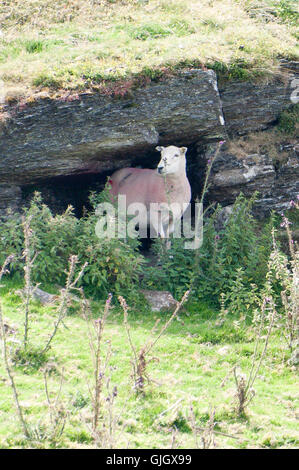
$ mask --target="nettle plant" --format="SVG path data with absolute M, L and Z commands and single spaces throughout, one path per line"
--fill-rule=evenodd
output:
M 291 229 L 291 221 L 283 214 L 283 220 L 280 226 L 285 228 L 287 235 L 289 250 L 288 254 L 281 251 L 277 242 L 275 230 L 272 231 L 273 243 L 273 249 L 269 259 L 267 281 L 273 293 L 274 287 L 278 283 L 280 284 L 281 312 L 278 325 L 287 343 L 289 349 L 292 354 L 291 362 L 295 364 L 299 364 L 299 255 L 298 244 L 294 241 Z M 299 211 L 299 201 L 293 204 L 294 210 Z
M 97 220 L 96 210 L 97 204 L 107 196 L 107 191 L 99 195 L 91 195 L 92 210 L 81 219 L 75 217 L 73 208 L 69 206 L 62 214 L 53 215 L 50 209 L 43 202 L 40 194 L 36 192 L 28 208 L 24 208 L 22 214 L 16 214 L 8 213 L 6 218 L 0 221 L 0 264 L 3 264 L 8 255 L 14 254 L 14 258 L 10 266 L 11 274 L 22 278 L 24 273 L 24 253 L 25 243 L 23 225 L 25 220 L 30 220 L 31 239 L 30 244 L 31 255 L 35 254 L 35 260 L 31 270 L 32 282 L 47 283 L 63 285 L 66 280 L 68 264 L 70 256 L 74 255 L 78 256 L 78 266 L 88 263 L 80 282 L 81 286 L 86 287 L 86 293 L 102 299 L 111 291 L 120 294 L 126 294 L 134 292 L 144 260 L 137 248 L 139 242 L 135 239 L 121 240 L 117 238 L 98 238 L 95 232 Z
M 219 305 L 220 295 L 225 291 L 228 303 L 243 307 L 243 301 L 253 289 L 257 292 L 263 287 L 266 277 L 268 259 L 271 251 L 271 229 L 274 223 L 272 218 L 261 230 L 252 214 L 252 208 L 257 195 L 248 200 L 241 194 L 235 201 L 230 215 L 222 228 L 217 230 L 219 215 L 222 209 L 219 205 L 210 212 L 208 216 L 204 216 L 203 237 L 203 242 L 201 247 L 195 250 L 184 249 L 185 238 L 174 239 L 170 250 L 166 251 L 161 248 L 161 240 L 156 240 L 154 249 L 160 256 L 160 266 L 148 268 L 145 272 L 144 283 L 148 287 L 160 289 L 168 289 L 178 298 L 185 290 L 190 288 L 193 296 Z
M 0 263 L 3 263 L 5 258 L 10 254 L 14 254 L 14 260 L 11 266 L 11 273 L 19 276 L 23 276 L 24 264 L 24 252 L 25 240 L 23 226 L 25 220 L 30 220 L 30 227 L 31 235 L 30 250 L 36 254 L 32 275 L 33 282 L 45 282 L 64 283 L 66 275 L 65 273 L 70 255 L 74 253 L 75 247 L 74 245 L 78 231 L 78 221 L 74 215 L 73 209 L 70 205 L 63 214 L 54 216 L 46 205 L 42 201 L 40 193 L 35 193 L 29 207 L 23 209 L 23 214 L 8 214 L 8 218 L 4 219 L 0 224 L 1 235 L 0 242 Z
M 139 242 L 136 238 L 119 239 L 118 237 L 107 238 L 100 238 L 96 235 L 95 228 L 98 220 L 97 211 L 97 207 L 99 203 L 107 201 L 111 202 L 108 193 L 108 187 L 100 194 L 92 193 L 90 199 L 92 210 L 83 218 L 79 222 L 80 229 L 77 239 L 77 252 L 80 262 L 87 262 L 88 264 L 82 279 L 83 284 L 86 288 L 86 292 L 92 295 L 103 298 L 107 296 L 110 291 L 118 294 L 123 293 L 134 295 L 137 286 L 144 262 L 144 258 L 138 250 Z M 116 210 L 116 227 L 118 222 Z

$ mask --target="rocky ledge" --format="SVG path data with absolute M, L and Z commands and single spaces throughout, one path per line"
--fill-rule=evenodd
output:
M 296 198 L 299 193 L 299 144 L 291 144 L 279 145 L 278 152 L 284 157 L 280 160 L 274 160 L 271 152 L 265 153 L 248 153 L 248 155 L 240 155 L 240 151 L 231 149 L 229 144 L 222 147 L 217 158 L 212 167 L 208 198 L 210 202 L 216 201 L 225 206 L 232 204 L 240 192 L 250 198 L 257 190 L 258 196 L 254 209 L 256 214 L 261 217 L 269 215 L 272 210 L 280 212 L 288 208 L 291 200 Z M 207 162 L 210 161 L 215 152 L 215 146 L 211 145 L 202 156 Z
M 27 187 L 37 185 L 41 187 L 50 180 L 55 183 L 55 179 L 93 175 L 100 178 L 118 168 L 130 165 L 155 166 L 158 156 L 154 149 L 156 145 L 183 145 L 189 147 L 189 159 L 188 166 L 194 194 L 199 191 L 205 165 L 215 148 L 212 143 L 221 140 L 234 141 L 238 136 L 271 128 L 282 111 L 292 105 L 291 97 L 298 79 L 298 68 L 296 63 L 287 68 L 283 66 L 272 81 L 260 83 L 242 82 L 227 82 L 218 87 L 216 75 L 212 70 L 188 70 L 131 91 L 119 97 L 94 94 L 70 95 L 60 99 L 53 100 L 46 98 L 18 106 L 4 105 L 0 128 L 0 212 L 9 206 L 19 207 Z M 231 203 L 240 191 L 248 195 L 256 190 L 260 191 L 259 212 L 264 213 L 273 208 L 281 208 L 298 193 L 298 146 L 293 143 L 283 150 L 288 156 L 277 166 L 270 153 L 249 153 L 241 158 L 226 146 L 221 151 L 213 169 L 209 197 L 226 205 Z M 76 189 L 75 183 L 73 189 L 75 195 Z

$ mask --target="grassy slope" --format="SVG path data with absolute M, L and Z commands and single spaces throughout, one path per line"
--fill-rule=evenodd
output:
M 234 393 L 234 382 L 230 374 L 222 388 L 221 383 L 235 364 L 239 364 L 244 372 L 249 373 L 250 361 L 254 346 L 252 333 L 249 329 L 239 332 L 230 323 L 221 327 L 215 325 L 215 312 L 203 305 L 188 306 L 189 315 L 183 312 L 179 318 L 185 323 L 174 322 L 157 345 L 153 353 L 159 360 L 149 365 L 149 375 L 161 385 L 151 385 L 146 396 L 137 398 L 132 392 L 130 374 L 130 352 L 120 312 L 116 308 L 112 312 L 105 331 L 105 339 L 112 342 L 111 373 L 112 386 L 117 385 L 118 391 L 117 402 L 122 411 L 122 420 L 126 427 L 116 439 L 116 447 L 126 446 L 129 441 L 129 448 L 169 448 L 171 444 L 171 426 L 176 425 L 178 429 L 177 445 L 182 448 L 194 447 L 194 436 L 190 429 L 189 407 L 192 400 L 199 426 L 204 426 L 208 418 L 209 406 L 216 407 L 217 430 L 232 435 L 238 439 L 217 435 L 216 442 L 218 447 L 293 447 L 299 445 L 299 436 L 296 419 L 296 404 L 298 397 L 296 374 L 286 363 L 288 355 L 277 335 L 272 338 L 266 359 L 255 385 L 256 396 L 250 407 L 247 419 L 238 419 L 232 412 L 232 401 Z M 90 418 L 90 406 L 87 382 L 92 380 L 92 369 L 85 323 L 76 313 L 66 319 L 68 329 L 62 328 L 56 337 L 49 358 L 52 365 L 63 371 L 65 379 L 62 396 L 71 414 L 60 447 L 92 447 L 90 432 L 84 422 Z M 47 409 L 41 371 L 16 368 L 15 374 L 22 404 L 26 412 L 26 418 L 35 424 Z M 0 369 L 0 448 L 30 446 L 22 437 L 5 371 L 1 364 Z M 41 307 L 35 302 L 32 306 L 30 335 L 36 346 L 43 344 L 48 335 L 54 320 L 50 307 Z M 20 300 L 12 291 L 13 284 L 6 282 L 6 286 L 0 290 L 6 318 L 10 325 L 18 328 L 17 338 L 21 339 L 23 319 Z M 156 319 L 148 310 L 130 313 L 133 340 L 138 347 L 143 344 Z M 49 385 L 52 392 L 59 388 L 59 375 L 54 373 L 50 379 Z M 176 413 L 175 408 L 165 413 L 161 419 L 156 417 L 181 399 Z M 94 304 L 95 312 L 101 312 L 100 304 Z M 45 442 L 42 446 L 49 447 L 51 443 Z
M 84 89 L 97 86 L 107 80 L 123 79 L 144 71 L 151 76 L 151 70 L 165 66 L 175 67 L 179 64 L 218 64 L 232 67 L 233 72 L 242 74 L 236 64 L 254 68 L 255 72 L 274 71 L 280 57 L 294 58 L 299 55 L 296 49 L 296 15 L 297 3 L 292 1 L 268 0 L 213 0 L 192 1 L 188 0 L 125 0 L 121 1 L 57 0 L 54 9 L 52 0 L 16 0 L 12 2 L 7 0 L 0 3 L 0 77 L 3 81 L 7 97 L 23 96 L 43 88 Z

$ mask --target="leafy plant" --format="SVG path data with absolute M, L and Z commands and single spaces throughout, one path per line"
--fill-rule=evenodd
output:
M 278 125 L 277 127 L 280 132 L 286 134 L 293 134 L 295 131 L 299 121 L 299 104 L 295 104 L 288 109 L 283 111 L 280 115 L 278 121 Z
M 286 340 L 292 356 L 291 360 L 294 364 L 298 364 L 299 326 L 299 254 L 298 247 L 294 242 L 288 218 L 284 216 L 282 226 L 286 229 L 289 245 L 289 257 L 279 249 L 275 236 L 275 232 L 273 228 L 273 249 L 270 256 L 268 267 L 267 281 L 270 289 L 273 291 L 273 286 L 278 281 L 281 286 L 280 294 L 281 298 L 281 331 Z M 295 203 L 296 210 L 299 210 L 299 204 Z
M 170 290 L 177 298 L 190 287 L 193 296 L 218 305 L 221 293 L 225 292 L 228 298 L 243 307 L 249 302 L 247 298 L 252 289 L 252 284 L 256 285 L 255 291 L 257 292 L 262 289 L 266 278 L 268 260 L 271 250 L 271 229 L 273 225 L 273 217 L 261 230 L 252 214 L 252 209 L 256 196 L 248 200 L 241 193 L 233 205 L 231 213 L 223 227 L 217 230 L 219 215 L 222 209 L 218 207 L 204 218 L 202 246 L 196 250 L 188 250 L 184 249 L 185 238 L 173 239 L 171 248 L 167 251 L 163 250 L 160 240 L 155 241 L 154 248 L 155 253 L 161 258 L 158 266 L 146 268 L 143 281 L 144 285 L 151 288 L 156 288 Z M 237 292 L 242 286 L 242 293 Z M 252 298 L 249 303 L 255 304 Z M 242 303 L 247 299 L 246 304 Z
M 107 190 L 99 195 L 93 194 L 91 198 L 92 210 L 81 219 L 77 219 L 71 206 L 62 214 L 53 215 L 50 209 L 43 202 L 39 193 L 35 194 L 28 208 L 23 211 L 26 219 L 30 218 L 30 229 L 32 233 L 30 237 L 30 250 L 26 250 L 28 260 L 35 252 L 34 264 L 30 269 L 32 282 L 65 284 L 69 258 L 73 255 L 78 255 L 79 266 L 88 263 L 81 281 L 81 285 L 86 287 L 87 293 L 103 299 L 110 291 L 134 295 L 134 286 L 137 284 L 144 260 L 143 256 L 138 252 L 139 241 L 131 238 L 127 240 L 115 238 L 98 238 L 95 229 L 99 218 L 96 213 L 98 203 L 108 198 Z M 25 240 L 21 216 L 9 213 L 7 218 L 0 221 L 0 263 L 3 263 L 8 255 L 15 254 L 10 267 L 11 274 L 22 277 L 24 266 L 23 260 Z
M 118 294 L 123 293 L 129 294 L 134 296 L 135 292 L 134 288 L 138 283 L 144 261 L 144 257 L 138 252 L 139 240 L 132 238 L 124 239 L 120 239 L 116 237 L 108 238 L 110 236 L 99 238 L 96 233 L 95 228 L 99 218 L 97 214 L 97 207 L 100 202 L 104 202 L 109 196 L 107 187 L 101 194 L 92 194 L 91 199 L 92 211 L 79 221 L 80 229 L 77 239 L 76 248 L 80 262 L 87 262 L 88 264 L 82 278 L 82 285 L 86 288 L 86 292 L 99 298 L 105 298 L 111 291 Z M 117 213 L 115 213 L 116 230 L 118 226 Z
M 298 9 L 296 9 L 296 2 L 293 0 L 280 0 L 277 6 L 278 15 L 282 20 L 282 21 L 296 25 L 298 24 L 299 16 Z

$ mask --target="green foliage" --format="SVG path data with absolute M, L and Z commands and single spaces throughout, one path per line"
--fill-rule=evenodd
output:
M 195 343 L 206 344 L 206 343 L 217 344 L 222 344 L 239 343 L 247 340 L 246 330 L 238 328 L 232 324 L 231 320 L 224 323 L 221 328 L 211 328 L 203 329 L 198 337 L 191 340 Z
M 191 26 L 189 24 L 187 21 L 179 17 L 178 18 L 171 19 L 173 20 L 169 23 L 169 27 L 176 36 L 181 37 L 191 34 L 196 33 L 195 29 Z
M 147 267 L 145 271 L 144 284 L 147 287 L 151 289 L 168 290 L 174 294 L 177 299 L 181 298 L 184 293 L 190 286 L 193 276 L 193 260 L 189 253 L 186 253 L 184 246 L 185 238 L 180 239 L 173 239 L 171 243 L 171 248 L 166 251 L 164 242 L 159 239 L 156 239 L 153 245 L 153 251 L 160 260 L 159 266 L 153 266 Z
M 179 17 L 175 17 L 166 25 L 155 23 L 150 23 L 144 24 L 138 27 L 119 26 L 117 29 L 126 30 L 128 31 L 129 35 L 132 39 L 145 41 L 151 39 L 163 38 L 168 36 L 173 35 L 180 37 L 186 36 L 195 32 L 195 29 L 184 19 Z
M 68 260 L 74 249 L 74 244 L 78 231 L 78 221 L 74 215 L 72 207 L 70 207 L 61 215 L 53 216 L 50 210 L 42 201 L 40 194 L 36 193 L 28 209 L 24 209 L 24 216 L 31 218 L 30 227 L 33 233 L 31 246 L 32 252 L 37 253 L 37 257 L 32 274 L 33 280 L 37 282 L 46 282 L 50 280 L 54 283 L 64 283 L 65 279 L 65 270 L 67 266 Z M 24 238 L 22 222 L 22 217 L 17 215 L 10 215 L 7 220 L 1 221 L 0 226 L 2 236 L 0 242 L 0 263 L 2 264 L 5 258 L 10 254 L 15 254 L 15 259 L 12 265 L 12 272 L 21 275 L 23 271 L 24 260 L 23 259 L 23 244 Z
M 245 319 L 252 314 L 254 308 L 256 308 L 260 305 L 261 299 L 257 286 L 253 282 L 249 286 L 244 284 L 244 278 L 245 276 L 244 269 L 240 267 L 236 271 L 233 276 L 230 280 L 230 284 L 227 291 L 223 296 L 223 300 L 227 307 L 227 312 L 234 314 L 232 315 L 243 317 L 244 321 Z
M 143 283 L 151 288 L 170 290 L 177 299 L 191 286 L 194 296 L 210 303 L 215 303 L 219 305 L 220 293 L 227 292 L 233 302 L 241 305 L 252 289 L 252 283 L 256 284 L 257 291 L 263 287 L 267 270 L 267 262 L 271 249 L 271 229 L 273 225 L 272 219 L 260 230 L 256 221 L 252 215 L 251 210 L 255 200 L 255 196 L 248 200 L 241 194 L 235 202 L 232 211 L 222 229 L 217 232 L 215 227 L 221 208 L 217 208 L 204 222 L 203 233 L 203 245 L 197 250 L 188 250 L 184 248 L 185 239 L 173 239 L 170 251 L 163 250 L 159 239 L 155 243 L 155 251 L 160 255 L 161 266 L 147 268 Z M 242 288 L 242 294 L 236 297 L 238 288 Z
M 24 373 L 30 373 L 40 369 L 47 363 L 48 359 L 47 354 L 42 352 L 39 348 L 31 347 L 27 349 L 21 348 L 16 349 L 12 357 L 13 362 L 18 368 L 22 369 Z
M 42 73 L 33 79 L 32 83 L 34 86 L 41 87 L 46 87 L 54 89 L 58 89 L 62 87 L 62 83 L 61 80 L 57 79 L 53 74 Z
M 170 28 L 163 26 L 159 24 L 151 23 L 149 23 L 133 29 L 129 31 L 130 36 L 133 40 L 134 39 L 145 41 L 149 39 L 149 38 L 156 39 L 156 38 L 165 37 L 172 34 L 172 32 Z
M 42 52 L 44 44 L 43 45 L 43 41 L 39 40 L 27 40 L 25 43 L 25 48 L 28 53 L 38 53 Z
M 13 215 L 10 210 L 8 211 L 6 220 L 0 220 L 0 265 L 2 266 L 5 260 L 8 256 L 12 254 L 15 256 L 13 260 L 10 264 L 10 270 L 13 274 L 17 274 L 19 277 L 23 274 L 22 255 L 24 241 L 24 237 L 21 224 L 22 222 L 20 216 Z
M 271 21 L 271 16 L 279 20 L 280 23 L 285 23 L 296 26 L 298 22 L 299 16 L 297 5 L 297 0 L 245 0 L 245 9 L 249 14 L 252 17 L 261 19 L 266 22 Z
M 98 219 L 96 211 L 98 203 L 110 201 L 108 187 L 100 194 L 91 194 L 91 201 L 93 209 L 88 215 L 79 221 L 80 228 L 76 244 L 80 265 L 87 261 L 88 265 L 83 275 L 82 282 L 86 289 L 86 292 L 98 298 L 105 298 L 109 292 L 114 292 L 120 294 L 134 295 L 134 290 L 138 283 L 139 277 L 144 260 L 138 250 L 139 242 L 137 239 L 131 238 L 124 240 L 114 237 L 99 238 L 96 234 L 95 229 Z M 116 231 L 118 226 L 117 213 L 115 210 Z
M 138 74 L 137 78 L 146 77 L 150 79 L 152 81 L 159 81 L 163 75 L 163 72 L 160 70 L 149 67 L 144 67 L 141 72 L 142 73 Z
M 190 422 L 189 424 L 185 416 L 180 412 L 179 411 L 177 415 L 171 424 L 172 429 L 174 427 L 178 430 L 183 433 L 191 433 L 192 429 L 191 431 Z
M 297 2 L 293 0 L 280 0 L 277 6 L 277 11 L 278 15 L 282 20 L 284 22 L 292 24 L 297 25 L 299 20 L 299 16 L 298 7 L 296 10 L 296 4 Z
M 71 400 L 72 406 L 78 409 L 81 409 L 88 405 L 90 403 L 90 399 L 89 397 L 84 395 L 81 391 L 76 391 L 74 395 L 73 393 L 71 396 Z
M 83 444 L 89 444 L 93 442 L 93 440 L 92 436 L 87 433 L 87 432 L 83 430 L 81 431 L 70 431 L 68 432 L 68 436 L 71 442 L 77 442 Z
M 143 260 L 137 249 L 139 242 L 135 239 L 130 239 L 126 241 L 115 238 L 98 238 L 95 232 L 95 228 L 98 220 L 96 213 L 97 204 L 107 196 L 107 191 L 99 196 L 93 195 L 91 199 L 93 210 L 83 218 L 79 220 L 74 215 L 73 208 L 69 207 L 63 214 L 54 216 L 46 205 L 42 203 L 40 194 L 35 194 L 29 208 L 24 210 L 24 217 L 31 217 L 30 227 L 33 233 L 31 246 L 32 252 L 37 254 L 32 273 L 32 277 L 35 282 L 64 284 L 69 257 L 75 253 L 79 258 L 78 269 L 87 261 L 88 265 L 80 282 L 86 288 L 86 292 L 98 298 L 105 298 L 109 292 L 132 294 L 137 284 Z M 23 229 L 21 216 L 9 214 L 8 218 L 0 222 L 0 265 L 2 265 L 6 257 L 11 254 L 16 255 L 11 267 L 11 273 L 22 277 L 24 262 L 23 258 L 24 240 Z
M 279 117 L 278 124 L 278 129 L 281 133 L 288 134 L 292 134 L 294 133 L 299 122 L 299 104 L 295 104 L 288 109 L 282 112 Z
M 214 70 L 217 74 L 219 80 L 229 80 L 234 79 L 243 80 L 247 80 L 253 77 L 255 77 L 260 73 L 256 70 L 253 70 L 252 64 L 242 59 L 237 59 L 228 64 L 224 62 L 220 61 L 209 62 L 206 64 L 207 68 Z
M 218 29 L 223 30 L 224 28 L 224 26 L 218 23 L 214 20 L 211 18 L 212 19 L 207 19 L 202 22 L 203 25 L 208 27 L 211 31 L 218 30 Z

